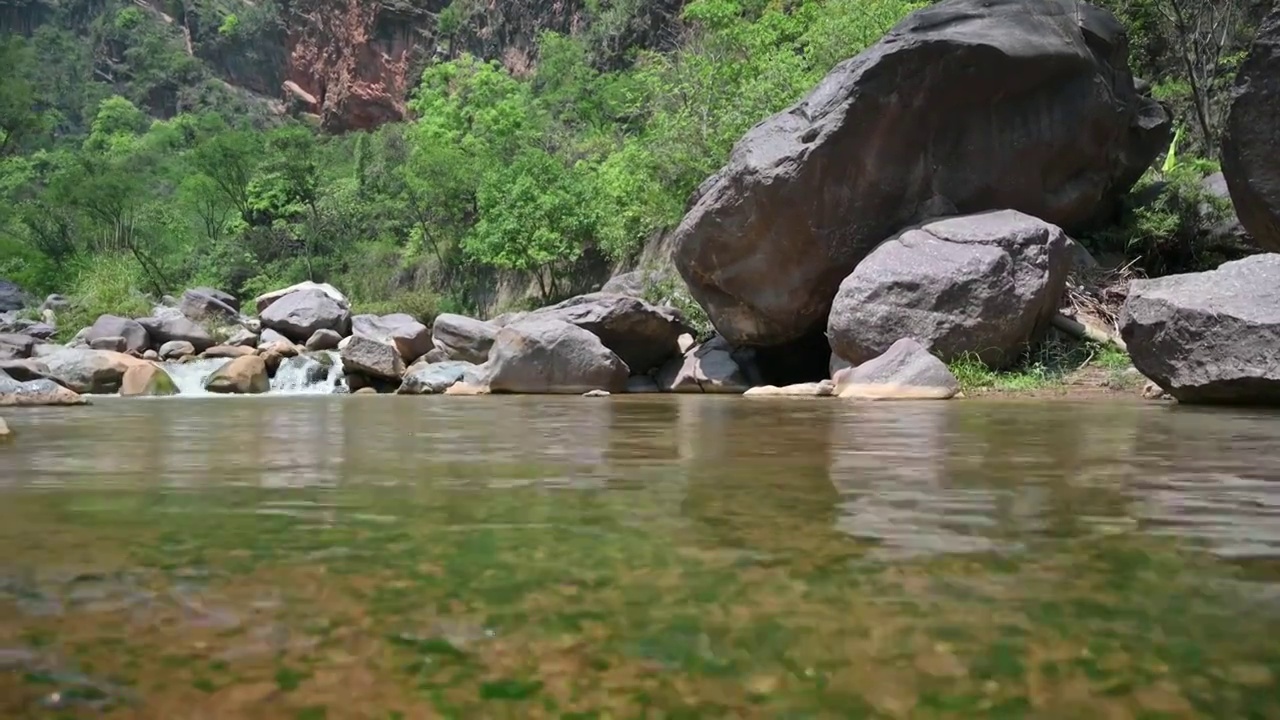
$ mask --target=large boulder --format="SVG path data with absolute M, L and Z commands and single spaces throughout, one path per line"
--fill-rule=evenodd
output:
M 1280 7 L 1276 7 L 1260 25 L 1251 50 L 1236 74 L 1235 96 L 1231 105 L 1222 140 L 1222 167 L 1236 212 L 1242 224 L 1257 245 L 1268 251 L 1280 251 L 1280 122 L 1276 122 L 1280 115 Z
M 418 395 L 441 394 L 457 383 L 467 381 L 478 384 L 482 381 L 479 366 L 463 361 L 445 361 L 438 363 L 422 363 L 412 366 L 405 374 L 397 393 Z
M 11 360 L 0 360 L 0 372 L 8 374 L 11 378 L 20 382 L 43 379 L 49 379 L 57 382 L 57 378 L 53 376 L 48 367 L 43 362 L 33 359 L 15 359 Z
M 162 344 L 159 349 L 158 354 L 161 359 L 166 360 L 177 360 L 197 354 L 196 350 L 190 342 L 184 341 L 170 341 Z
M 444 313 L 435 318 L 432 329 L 432 340 L 435 348 L 441 351 L 448 359 L 479 364 L 486 362 L 499 327 L 493 323 L 482 321 L 456 314 Z
M 333 286 L 326 283 L 317 283 L 310 281 L 306 281 L 291 286 L 266 293 L 255 298 L 255 305 L 259 315 L 276 301 L 293 293 L 302 291 L 313 290 L 321 292 L 345 309 L 350 309 L 350 304 L 347 298 Z
M 189 319 L 176 309 L 163 307 L 156 307 L 152 316 L 136 319 L 147 331 L 153 344 L 158 347 L 170 342 L 177 341 L 190 343 L 197 352 L 201 352 L 218 343 L 205 327 Z
M 341 352 L 344 370 L 349 373 L 355 373 L 369 377 L 395 381 L 399 381 L 405 369 L 402 359 L 394 346 L 362 335 L 353 335 L 351 341 Z
M 405 362 L 411 363 L 433 349 L 431 329 L 404 312 L 385 315 L 358 315 L 352 317 L 352 334 L 371 338 L 394 346 Z
M 137 321 L 112 315 L 101 315 L 88 330 L 84 338 L 92 347 L 94 342 L 102 338 L 123 337 L 124 345 L 123 351 L 129 351 L 141 353 L 150 347 L 151 338 L 147 329 Z
M 332 329 L 343 336 L 351 334 L 351 316 L 348 309 L 325 292 L 315 289 L 306 289 L 290 293 L 272 303 L 261 313 L 260 318 L 264 327 L 275 330 L 296 343 L 305 343 L 318 329 Z
M 0 333 L 0 361 L 30 358 L 37 343 L 36 338 L 25 334 Z
M 215 289 L 202 287 L 187 290 L 183 293 L 178 306 L 179 311 L 186 317 L 193 320 L 216 320 L 226 322 L 236 322 L 239 317 L 239 303 L 233 296 Z
M 838 65 L 800 102 L 753 127 L 735 146 L 728 164 L 699 188 L 691 208 L 673 235 L 675 265 L 719 332 L 735 346 L 781 346 L 819 333 L 839 284 L 874 247 L 898 230 L 933 217 L 1013 208 L 1071 230 L 1103 220 L 1169 141 L 1170 118 L 1158 103 L 1137 93 L 1128 69 L 1124 27 L 1108 12 L 1078 0 L 945 0 L 912 13 L 871 49 Z
M 1215 270 L 1131 282 L 1121 321 L 1121 334 L 1136 369 L 1182 403 L 1203 403 L 1280 405 L 1280 254 L 1265 254 L 1225 263 Z
M 881 355 L 903 336 L 913 338 L 947 362 L 970 352 L 994 368 L 1012 364 L 1023 349 L 1046 333 L 1059 304 L 1073 260 L 1073 242 L 1057 227 L 1016 211 L 997 211 L 934 221 L 902 232 L 876 248 L 840 285 L 828 320 L 827 335 L 834 354 L 856 365 Z
M 111 394 L 119 391 L 124 374 L 133 366 L 148 366 L 153 363 L 123 353 L 79 348 L 63 348 L 40 357 L 40 361 L 47 367 L 51 375 L 57 378 L 68 388 L 78 393 L 91 394 Z
M 26 295 L 22 288 L 15 283 L 6 279 L 0 278 L 0 313 L 19 310 L 25 307 L 27 300 Z
M 644 374 L 660 366 L 670 358 L 680 355 L 679 337 L 692 331 L 679 312 L 672 308 L 655 306 L 635 297 L 601 292 L 579 296 L 530 313 L 526 318 L 548 317 L 565 321 L 593 333 L 625 362 L 634 374 Z
M 122 397 L 159 397 L 176 395 L 179 391 L 175 383 L 165 370 L 155 365 L 148 364 L 130 367 L 123 376 L 119 393 Z
M 950 399 L 959 393 L 959 382 L 942 361 L 913 339 L 904 338 L 895 342 L 881 355 L 856 367 L 838 371 L 835 381 L 835 394 L 841 398 L 884 400 L 889 399 L 903 400 Z
M 219 368 L 206 380 L 205 387 L 208 392 L 223 394 L 260 394 L 270 391 L 270 381 L 265 361 L 257 355 L 248 355 L 231 360 Z
M 544 317 L 522 319 L 499 330 L 495 336 L 486 371 L 489 389 L 493 392 L 552 394 L 578 394 L 597 389 L 613 392 L 624 392 L 629 374 L 628 366 L 594 334 L 562 320 Z
M 85 405 L 88 401 L 76 393 L 49 379 L 37 379 L 23 382 L 17 381 L 4 372 L 0 370 L 0 407 L 55 406 Z
M 686 393 L 709 393 L 742 394 L 749 388 L 750 384 L 742 368 L 733 356 L 732 349 L 724 339 L 718 336 L 701 345 L 693 347 L 682 356 L 668 361 L 657 375 L 657 386 L 663 392 Z

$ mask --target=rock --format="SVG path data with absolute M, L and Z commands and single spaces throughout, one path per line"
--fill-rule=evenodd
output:
M 257 349 L 257 353 L 261 355 L 274 354 L 283 357 L 293 357 L 299 355 L 301 351 L 300 347 L 287 340 L 283 340 L 261 346 Z
M 87 400 L 78 394 L 49 379 L 39 379 L 22 382 L 15 380 L 4 372 L 0 372 L 0 407 L 62 406 L 87 405 Z
M 374 395 L 378 394 L 376 389 L 370 386 L 366 386 L 358 389 L 350 394 L 357 395 Z
M 12 434 L 8 426 L 2 417 L 0 417 L 0 440 L 8 439 Z
M 184 341 L 169 341 L 160 346 L 159 353 L 160 358 L 166 360 L 176 360 L 191 356 L 196 354 L 196 350 L 190 342 Z
M 504 313 L 489 319 L 487 322 L 495 328 L 499 328 L 507 326 L 528 315 L 529 312 L 517 311 L 513 312 Z
M 70 301 L 64 296 L 56 293 L 48 295 L 40 307 L 40 311 L 60 311 L 70 308 Z
M 268 361 L 268 369 L 277 371 L 277 375 L 292 374 L 300 376 L 304 384 L 308 386 L 314 385 L 326 380 L 329 374 L 331 363 L 320 361 L 319 357 L 328 362 L 328 356 L 307 356 L 301 355 L 284 359 L 273 353 L 278 368 L 273 368 L 264 354 L 264 361 Z
M 437 316 L 433 323 L 432 336 L 434 347 L 442 352 L 447 359 L 481 364 L 487 361 L 496 335 L 500 328 L 496 325 L 456 314 L 445 313 Z
M 376 378 L 382 378 L 388 380 L 400 380 L 405 370 L 402 360 L 393 346 L 361 335 L 352 335 L 352 341 L 341 352 L 344 370 L 349 373 L 357 373 Z
M 319 329 L 305 343 L 306 349 L 313 351 L 319 351 L 332 350 L 336 349 L 343 338 L 336 331 L 328 329 Z
M 258 394 L 268 392 L 270 388 L 270 382 L 265 362 L 260 356 L 249 355 L 231 360 L 214 372 L 206 381 L 205 389 L 210 392 L 224 394 Z
M 270 376 L 275 376 L 285 359 L 281 354 L 271 350 L 259 350 L 257 354 L 262 358 Z
M 350 304 L 347 298 L 333 286 L 326 283 L 316 283 L 309 280 L 295 285 L 266 293 L 255 298 L 255 305 L 258 313 L 260 314 L 273 304 L 280 299 L 296 292 L 313 290 L 323 293 L 344 309 L 350 309 Z
M 834 384 L 829 379 L 816 382 L 802 383 L 779 387 L 770 385 L 753 387 L 742 394 L 747 397 L 831 397 L 834 393 Z
M 0 361 L 30 358 L 37 344 L 35 337 L 24 334 L 5 333 L 0 335 Z
M 342 339 L 339 343 L 337 349 L 339 351 L 344 350 L 350 343 L 352 337 L 349 336 Z
M 160 307 L 155 309 L 152 316 L 144 318 L 138 318 L 137 322 L 147 330 L 152 342 L 159 346 L 172 341 L 184 341 L 190 343 L 198 353 L 218 344 L 206 328 L 182 315 L 177 309 Z
M 592 333 L 562 320 L 544 317 L 522 319 L 498 331 L 489 354 L 488 384 L 491 392 L 554 394 L 579 394 L 596 389 L 623 392 L 630 372 L 625 363 Z
M 56 334 L 57 330 L 56 326 L 50 323 L 44 322 L 35 322 L 23 329 L 21 333 L 42 340 L 50 340 Z
M 1239 220 L 1257 245 L 1267 251 L 1280 252 L 1280 123 L 1276 122 L 1280 114 L 1280 7 L 1276 7 L 1259 26 L 1251 49 L 1236 74 L 1235 92 L 1223 133 L 1221 153 L 1221 166 Z
M 233 332 L 223 344 L 233 346 L 257 347 L 259 340 L 259 334 L 248 329 L 242 327 Z
M 640 270 L 626 272 L 610 278 L 600 289 L 601 293 L 624 295 L 634 297 L 642 297 L 648 285 L 646 272 Z
M 1225 263 L 1214 271 L 1167 276 L 1156 279 L 1131 281 L 1119 328 L 1135 367 L 1181 403 L 1195 403 L 1280 405 L 1280 254 L 1265 254 Z
M 434 347 L 415 362 L 422 363 L 431 364 L 449 361 L 448 355 L 441 349 Z
M 239 317 L 239 304 L 233 296 L 210 288 L 195 288 L 184 292 L 178 306 L 179 311 L 186 317 L 192 320 L 217 320 L 227 322 L 236 322 Z
M 109 337 L 117 337 L 123 339 L 124 344 L 122 350 L 114 347 L 104 348 L 119 352 L 136 351 L 140 353 L 149 347 L 151 343 L 151 338 L 147 329 L 137 321 L 126 318 L 110 315 L 101 315 L 89 329 L 85 336 L 86 340 L 92 348 L 94 341 Z
M 258 345 L 260 349 L 274 345 L 278 343 L 286 343 L 290 345 L 295 344 L 283 335 L 271 329 L 264 329 L 259 336 Z
M 782 346 L 820 331 L 840 282 L 883 240 L 904 227 L 932 217 L 1012 208 L 1069 229 L 1082 228 L 1110 216 L 1121 198 L 1169 142 L 1171 121 L 1159 103 L 1138 95 L 1127 67 L 1125 29 L 1110 13 L 1078 0 L 945 0 L 912 13 L 869 50 L 836 66 L 803 100 L 753 127 L 736 145 L 726 166 L 702 185 L 672 238 L 674 263 L 719 332 L 735 346 Z
M 202 353 L 200 357 L 207 358 L 237 358 L 258 353 L 255 348 L 240 346 L 221 345 L 210 348 Z
M 119 391 L 123 376 L 129 368 L 152 363 L 118 352 L 76 348 L 62 348 L 47 355 L 42 355 L 41 360 L 48 368 L 50 373 L 70 389 L 81 394 L 111 394 Z
M 1028 344 L 1041 340 L 1057 310 L 1073 260 L 1072 244 L 1060 228 L 1015 211 L 999 211 L 937 220 L 903 231 L 874 250 L 841 284 L 826 327 L 831 350 L 856 366 L 882 354 L 901 337 L 911 337 L 947 362 L 971 352 L 991 367 L 1005 367 L 1013 363 Z
M 464 381 L 469 375 L 478 380 L 478 366 L 464 361 L 446 361 L 439 363 L 421 363 L 413 365 L 405 374 L 397 394 L 440 394 L 457 383 Z
M 391 334 L 392 343 L 406 363 L 411 363 L 424 356 L 434 349 L 432 329 L 416 321 L 402 324 L 395 328 Z
M 839 398 L 913 400 L 936 399 L 950 399 L 959 393 L 959 383 L 942 361 L 913 339 L 905 338 L 895 342 L 881 355 L 851 369 L 839 372 L 835 392 Z
M 1144 385 L 1142 391 L 1142 398 L 1152 400 L 1160 400 L 1171 399 L 1173 398 L 1154 382 L 1148 380 Z
M 697 345 L 696 339 L 693 334 L 686 333 L 679 336 L 677 340 L 677 346 L 681 355 L 683 355 L 687 353 Z
M 47 379 L 57 382 L 57 378 L 53 376 L 46 365 L 38 360 L 32 359 L 13 359 L 11 360 L 0 360 L 0 371 L 6 374 L 11 378 L 19 382 L 25 382 L 34 380 Z
M 149 349 L 142 354 L 142 359 L 152 361 L 159 361 L 160 357 L 159 353 L 155 350 Z
M 444 395 L 457 396 L 473 396 L 488 395 L 491 391 L 489 387 L 485 385 L 480 385 L 464 382 L 460 382 L 453 385 L 443 392 Z
M 121 382 L 120 393 L 121 397 L 154 397 L 175 395 L 179 392 L 177 387 L 167 372 L 155 365 L 147 364 L 130 367 L 124 374 Z
M 117 336 L 103 336 L 92 339 L 89 344 L 89 347 L 96 350 L 106 350 L 123 353 L 129 351 L 125 338 Z
M 603 293 L 593 293 L 572 298 L 561 303 L 532 312 L 521 321 L 531 318 L 553 318 L 575 325 L 596 335 L 604 345 L 620 357 L 635 374 L 644 374 L 658 367 L 667 360 L 680 355 L 680 337 L 693 332 L 678 312 L 671 308 L 655 306 L 634 297 Z
M 627 383 L 625 391 L 630 394 L 651 394 L 661 392 L 656 380 L 652 376 L 646 375 L 628 377 Z
M 293 341 L 301 343 L 306 341 L 319 329 L 330 329 L 342 335 L 350 335 L 351 319 L 348 309 L 321 290 L 307 289 L 290 293 L 270 304 L 259 316 L 264 327 L 273 329 Z
M 839 371 L 853 367 L 852 363 L 833 352 L 830 356 L 828 365 L 829 377 L 834 378 Z
M 431 330 L 411 316 L 403 313 L 397 313 L 382 316 L 372 315 L 359 315 L 352 318 L 352 334 L 365 336 L 395 346 L 404 361 L 408 363 L 420 358 L 433 348 Z
M 23 309 L 26 305 L 26 293 L 15 283 L 6 279 L 0 278 L 0 312 L 9 312 Z
M 665 364 L 656 377 L 658 386 L 663 392 L 688 393 L 717 393 L 740 394 L 746 391 L 750 386 L 741 368 L 733 358 L 728 345 L 721 338 L 717 337 L 693 349 L 681 357 L 672 359 Z
M 591 398 L 610 397 L 611 393 L 605 390 L 595 389 L 582 394 L 582 397 Z

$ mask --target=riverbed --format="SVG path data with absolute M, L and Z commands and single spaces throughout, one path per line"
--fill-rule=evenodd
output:
M 672 396 L 668 397 L 261 397 L 100 401 L 93 406 L 8 413 L 15 439 L 0 446 L 0 718 L 693 718 L 1277 718 L 1280 710 L 1280 415 L 1117 401 L 972 400 L 916 404 Z

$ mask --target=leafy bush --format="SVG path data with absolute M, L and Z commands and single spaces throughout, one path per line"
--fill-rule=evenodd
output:
M 150 315 L 153 303 L 136 289 L 142 285 L 140 268 L 132 258 L 118 254 L 104 254 L 91 257 L 78 258 L 71 268 L 74 278 L 69 296 L 71 307 L 60 314 L 58 340 L 67 341 L 82 328 L 92 324 L 100 315 L 109 314 L 125 317 L 140 317 Z

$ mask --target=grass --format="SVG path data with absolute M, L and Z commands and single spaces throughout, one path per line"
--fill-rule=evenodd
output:
M 1091 368 L 1102 370 L 1108 374 L 1108 385 L 1120 388 L 1129 384 L 1125 371 L 1132 367 L 1128 355 L 1118 348 L 1090 343 L 1080 343 L 1051 338 L 1023 356 L 1015 366 L 1008 369 L 994 370 L 981 361 L 975 354 L 967 353 L 949 363 L 949 368 L 960 384 L 962 391 L 969 393 L 977 391 L 1012 392 L 1028 392 L 1066 386 L 1074 375 Z

